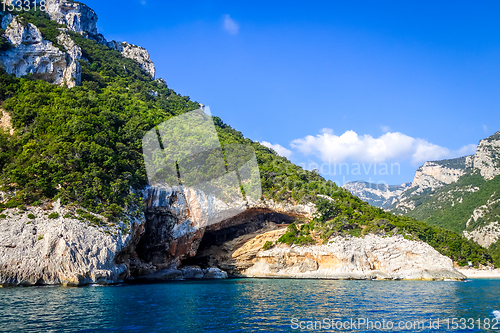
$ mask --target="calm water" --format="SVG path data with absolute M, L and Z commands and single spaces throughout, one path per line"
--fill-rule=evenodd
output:
M 48 287 L 13 288 L 0 288 L 0 331 L 45 332 L 59 332 L 63 331 L 90 332 L 114 331 L 127 332 L 243 332 L 261 331 L 266 332 L 330 331 L 328 324 L 349 324 L 352 318 L 355 326 L 341 331 L 370 331 L 377 332 L 384 331 L 429 332 L 438 331 L 437 327 L 430 329 L 428 320 L 441 318 L 439 331 L 452 331 L 453 326 L 451 320 L 449 328 L 443 318 L 475 318 L 473 327 L 470 321 L 465 323 L 474 329 L 460 329 L 464 322 L 457 321 L 457 332 L 479 332 L 478 323 L 495 322 L 495 311 L 500 310 L 500 280 L 471 280 L 467 282 L 369 281 L 286 280 L 239 279 L 221 281 L 179 282 L 143 285 L 93 286 L 78 288 Z M 416 326 L 398 329 L 397 324 L 412 325 L 416 320 L 425 322 L 424 328 Z M 376 325 L 385 323 L 386 327 L 363 326 L 363 317 Z M 316 320 L 316 330 L 312 329 L 312 320 Z M 389 321 L 394 325 L 391 331 Z

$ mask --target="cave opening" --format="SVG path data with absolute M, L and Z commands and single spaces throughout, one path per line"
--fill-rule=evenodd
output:
M 212 257 L 211 253 L 211 249 L 218 247 L 222 247 L 227 243 L 245 235 L 263 233 L 271 227 L 276 228 L 285 227 L 296 220 L 298 216 L 294 216 L 280 213 L 269 209 L 257 208 L 252 208 L 232 218 L 210 226 L 206 228 L 195 256 L 187 258 L 182 261 L 182 266 L 199 266 L 202 268 L 217 266 L 217 260 Z

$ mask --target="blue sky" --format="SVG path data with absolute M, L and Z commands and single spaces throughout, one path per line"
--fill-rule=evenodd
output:
M 136 0 L 115 2 L 83 1 L 96 11 L 99 17 L 98 27 L 108 40 L 127 41 L 147 48 L 157 68 L 157 77 L 163 77 L 172 89 L 210 107 L 212 112 L 251 139 L 271 145 L 295 162 L 312 168 L 316 162 L 325 177 L 340 182 L 359 179 L 398 184 L 412 179 L 416 168 L 426 160 L 453 157 L 472 153 L 478 141 L 500 130 L 500 3 L 492 1 L 475 4 L 467 2 L 337 1 L 174 1 Z M 331 164 L 345 163 L 341 173 L 333 174 Z M 388 174 L 381 172 L 385 164 L 400 164 Z

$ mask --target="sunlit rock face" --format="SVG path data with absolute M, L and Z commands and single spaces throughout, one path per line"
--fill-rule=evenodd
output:
M 466 277 L 454 269 L 452 260 L 440 254 L 428 244 L 418 241 L 405 240 L 402 236 L 384 237 L 369 235 L 362 238 L 352 237 L 333 237 L 326 245 L 295 246 L 277 245 L 268 250 L 261 249 L 265 243 L 275 241 L 287 230 L 281 229 L 260 235 L 250 240 L 230 255 L 233 265 L 240 268 L 240 276 L 253 277 L 310 278 L 335 279 L 386 279 L 435 280 L 452 279 L 461 280 Z
M 147 50 L 139 46 L 133 45 L 126 42 L 120 42 L 112 41 L 107 44 L 109 47 L 118 51 L 125 57 L 135 60 L 142 68 L 150 74 L 153 79 L 155 78 L 155 64 L 151 61 L 150 56 Z
M 479 145 L 473 159 L 473 165 L 475 169 L 479 169 L 480 173 L 485 180 L 491 180 L 496 176 L 500 174 L 500 132 L 497 132 L 496 134 L 486 139 L 480 141 Z
M 52 20 L 58 23 L 66 25 L 70 30 L 81 34 L 85 32 L 95 35 L 97 35 L 97 28 L 96 26 L 98 18 L 95 12 L 90 8 L 84 4 L 76 2 L 63 0 L 48 0 L 48 8 L 47 12 Z
M 19 77 L 30 74 L 37 79 L 41 79 L 50 83 L 60 85 L 67 85 L 71 87 L 81 84 L 81 68 L 78 61 L 81 57 L 82 53 L 80 48 L 74 44 L 67 34 L 61 33 L 58 38 L 59 43 L 66 48 L 69 52 L 63 52 L 49 41 L 43 39 L 40 31 L 37 27 L 30 23 L 24 25 L 15 17 L 7 28 L 4 35 L 13 46 L 12 48 L 7 51 L 0 54 L 0 64 L 8 73 L 13 74 Z
M 92 283 L 110 284 L 122 281 L 128 276 L 126 264 L 118 264 L 114 261 L 116 253 L 128 246 L 132 236 L 131 232 L 121 232 L 117 225 L 110 227 L 91 227 L 85 222 L 79 220 L 69 211 L 56 202 L 53 208 L 49 210 L 44 210 L 39 207 L 31 207 L 28 212 L 22 212 L 17 209 L 7 209 L 2 213 L 7 216 L 7 220 L 0 224 L 0 285 L 4 286 L 15 285 L 82 285 Z M 48 218 L 51 213 L 58 213 L 58 218 Z M 131 223 L 135 227 L 142 222 L 138 220 Z M 32 219 L 28 214 L 33 214 Z
M 13 46 L 10 50 L 0 53 L 0 65 L 10 74 L 14 74 L 19 77 L 31 74 L 37 79 L 41 79 L 53 84 L 72 87 L 81 85 L 81 67 L 78 60 L 82 59 L 81 49 L 73 42 L 67 32 L 74 32 L 118 51 L 125 57 L 136 61 L 153 79 L 155 75 L 155 67 L 146 49 L 138 46 L 114 41 L 108 43 L 103 35 L 98 34 L 96 25 L 98 18 L 95 12 L 84 4 L 63 0 L 48 0 L 47 12 L 51 20 L 66 26 L 66 28 L 61 28 L 61 33 L 57 38 L 57 43 L 63 47 L 61 48 L 44 39 L 39 29 L 32 24 L 23 24 L 10 13 L 0 13 L 0 27 L 5 30 L 4 36 L 10 41 Z

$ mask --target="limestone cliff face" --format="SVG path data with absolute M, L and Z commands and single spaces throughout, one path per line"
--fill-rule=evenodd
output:
M 155 78 L 155 67 L 153 63 L 150 58 L 148 51 L 140 46 L 132 45 L 126 42 L 119 42 L 113 41 L 108 43 L 109 47 L 118 51 L 121 52 L 124 57 L 129 58 L 134 60 L 145 70 L 150 74 L 153 79 Z
M 104 223 L 100 226 L 78 219 L 74 210 L 62 207 L 57 202 L 52 209 L 44 210 L 40 207 L 29 207 L 27 212 L 16 208 L 3 211 L 6 219 L 0 219 L 0 285 L 39 285 L 56 284 L 79 285 L 94 283 L 115 283 L 132 279 L 149 280 L 163 280 L 201 278 L 225 278 L 228 274 L 216 267 L 201 268 L 184 264 L 183 261 L 196 255 L 207 230 L 213 235 L 221 230 L 222 235 L 227 234 L 228 227 L 237 231 L 258 230 L 264 226 L 259 222 L 254 223 L 250 220 L 260 214 L 276 214 L 272 209 L 295 216 L 309 216 L 315 212 L 311 205 L 297 206 L 267 202 L 254 203 L 251 209 L 242 199 L 240 210 L 245 211 L 244 215 L 234 215 L 234 206 L 230 207 L 202 192 L 180 186 L 175 188 L 147 187 L 142 193 L 145 202 L 144 213 L 131 219 L 130 223 Z M 48 217 L 50 213 L 58 213 L 59 217 L 52 219 Z M 2 193 L 2 200 L 8 200 L 9 195 Z M 28 214 L 32 214 L 36 217 L 32 220 Z M 95 215 L 103 221 L 104 217 Z
M 47 12 L 52 20 L 65 25 L 72 31 L 82 34 L 86 32 L 93 35 L 97 35 L 97 28 L 96 26 L 98 18 L 95 12 L 87 6 L 81 3 L 64 0 L 47 0 L 48 8 Z
M 42 79 L 50 83 L 61 85 L 66 84 L 70 87 L 81 84 L 81 68 L 78 61 L 81 57 L 81 49 L 73 43 L 67 34 L 62 33 L 58 38 L 61 45 L 65 46 L 68 52 L 64 52 L 50 42 L 43 39 L 40 31 L 37 27 L 30 23 L 26 25 L 22 24 L 17 18 L 14 18 L 5 32 L 5 36 L 14 47 L 7 51 L 0 54 L 0 65 L 9 73 L 19 76 L 30 74 L 37 79 Z
M 100 283 L 105 284 L 123 281 L 127 274 L 127 267 L 123 264 L 114 263 L 116 253 L 128 245 L 132 237 L 130 232 L 121 233 L 118 225 L 106 227 L 92 227 L 74 217 L 62 217 L 71 212 L 56 203 L 52 209 L 46 211 L 41 208 L 32 208 L 27 212 L 22 212 L 17 209 L 9 209 L 3 212 L 7 217 L 0 221 L 0 285 L 49 285 L 53 284 L 78 285 L 93 283 Z M 47 218 L 49 213 L 58 213 L 60 217 L 53 219 Z M 30 219 L 27 214 L 33 214 L 36 218 Z M 138 221 L 133 221 L 134 226 Z
M 412 187 L 418 187 L 422 189 L 430 188 L 435 189 L 441 187 L 445 184 L 449 184 L 458 180 L 465 172 L 465 168 L 452 168 L 444 166 L 440 163 L 434 162 L 425 162 L 423 166 L 419 167 L 415 174 L 414 179 L 412 183 Z
M 286 231 L 282 229 L 269 232 L 251 239 L 238 249 L 232 253 L 231 258 L 234 266 L 240 268 L 240 276 L 255 277 L 345 279 L 401 279 L 422 280 L 465 279 L 463 275 L 454 269 L 452 260 L 440 254 L 430 246 L 424 242 L 406 240 L 402 236 L 384 237 L 368 235 L 363 238 L 347 237 L 333 237 L 327 245 L 295 246 L 290 247 L 282 244 L 265 251 L 261 249 L 266 241 L 275 241 Z
M 66 0 L 49 0 L 47 10 L 50 19 L 67 26 L 61 30 L 61 34 L 56 41 L 67 50 L 62 51 L 50 42 L 43 39 L 40 30 L 32 24 L 24 25 L 10 13 L 0 14 L 1 27 L 6 31 L 4 36 L 13 44 L 14 48 L 6 52 L 0 53 L 0 65 L 10 74 L 14 74 L 18 77 L 31 74 L 50 83 L 60 85 L 76 86 L 81 84 L 81 68 L 78 60 L 82 58 L 81 50 L 73 42 L 66 32 L 70 31 L 78 33 L 87 38 L 93 39 L 99 43 L 121 52 L 123 56 L 134 60 L 154 78 L 155 74 L 155 67 L 149 56 L 149 54 L 144 48 L 126 43 L 121 43 L 113 41 L 108 43 L 104 37 L 98 33 L 96 25 L 98 18 L 95 12 L 84 4 Z
M 473 163 L 473 167 L 479 170 L 481 175 L 486 180 L 491 180 L 496 176 L 500 174 L 500 132 L 497 132 L 496 134 L 486 139 L 480 141 L 476 152 L 474 156 Z
M 493 243 L 497 242 L 500 237 L 500 224 L 497 222 L 493 222 L 483 227 L 480 227 L 471 231 L 464 231 L 463 233 L 465 237 L 473 241 L 486 248 L 489 248 Z

